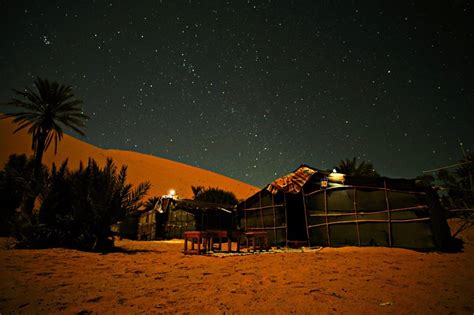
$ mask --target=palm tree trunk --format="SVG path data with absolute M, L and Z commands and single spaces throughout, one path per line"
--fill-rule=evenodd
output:
M 40 188 L 42 165 L 42 160 L 45 148 L 46 134 L 41 133 L 38 138 L 38 142 L 36 147 L 33 174 L 31 181 L 31 194 L 27 198 L 25 202 L 24 211 L 25 209 L 26 214 L 30 215 L 33 213 L 35 201 L 39 193 Z
M 33 178 L 34 180 L 38 180 L 41 174 L 42 166 L 42 161 L 44 152 L 45 144 L 45 137 L 40 137 L 43 138 L 39 140 L 38 143 L 37 149 L 35 153 L 34 169 L 33 174 Z

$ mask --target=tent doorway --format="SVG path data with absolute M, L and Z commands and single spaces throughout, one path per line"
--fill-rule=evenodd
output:
M 288 245 L 291 246 L 292 244 L 298 247 L 299 246 L 307 244 L 308 239 L 307 235 L 306 224 L 306 220 L 303 201 L 303 197 L 301 193 L 297 194 L 285 194 L 286 200 L 287 221 L 288 233 Z

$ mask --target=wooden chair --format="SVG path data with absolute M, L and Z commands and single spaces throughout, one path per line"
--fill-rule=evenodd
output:
M 184 254 L 196 254 L 198 255 L 207 251 L 207 246 L 209 238 L 209 234 L 207 232 L 203 231 L 187 231 L 185 232 L 184 233 Z M 191 249 L 188 248 L 188 240 L 191 241 Z M 195 249 L 195 244 L 197 245 L 197 249 Z M 201 247 L 202 244 L 202 249 Z
M 227 239 L 227 246 L 228 252 L 231 252 L 231 241 L 230 234 L 228 231 L 224 230 L 205 230 L 208 234 L 208 240 L 209 244 L 208 246 L 209 250 L 215 250 L 213 249 L 222 250 L 222 239 L 225 238 Z M 217 248 L 215 248 L 215 244 L 213 240 L 218 239 L 217 246 Z
M 245 239 L 245 243 L 246 245 L 247 251 L 260 251 L 264 250 L 268 251 L 270 248 L 268 242 L 268 237 L 266 231 L 259 231 L 249 232 L 241 231 L 237 231 L 233 233 L 233 234 L 237 241 L 237 252 L 240 252 L 242 239 Z
M 264 250 L 267 251 L 269 250 L 268 239 L 267 232 L 263 231 L 256 231 L 254 232 L 245 232 L 244 234 L 246 239 L 247 249 L 249 251 L 251 251 L 253 246 L 254 253 L 257 249 L 260 251 Z M 257 245 L 258 242 L 258 247 Z

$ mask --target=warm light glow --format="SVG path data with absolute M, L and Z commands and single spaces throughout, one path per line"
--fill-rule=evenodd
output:
M 176 195 L 176 191 L 174 189 L 170 189 L 168 193 L 169 195 L 173 197 L 174 196 Z
M 329 174 L 329 181 L 332 182 L 340 183 L 344 184 L 345 178 L 345 174 L 339 173 L 335 172 L 337 173 L 333 173 Z

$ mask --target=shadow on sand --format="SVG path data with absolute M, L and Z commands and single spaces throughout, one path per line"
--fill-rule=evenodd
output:
M 456 237 L 451 237 L 448 246 L 443 252 L 450 253 L 457 253 L 464 252 L 464 241 L 462 238 Z
M 158 253 L 156 254 L 164 253 L 164 251 L 145 249 L 131 249 L 120 247 L 111 247 L 111 248 L 94 251 L 90 251 L 92 252 L 101 253 L 99 254 L 105 255 L 109 254 L 118 253 L 132 255 L 140 253 Z

